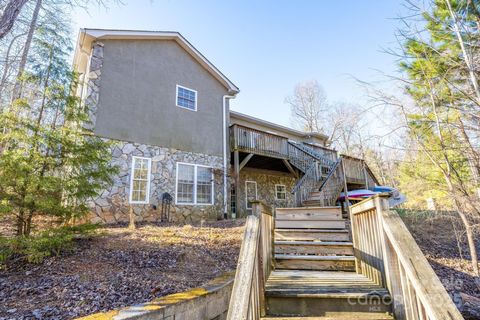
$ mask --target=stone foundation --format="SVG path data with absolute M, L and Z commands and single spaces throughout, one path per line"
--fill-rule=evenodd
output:
M 240 172 L 240 204 L 237 208 L 237 217 L 241 217 L 251 212 L 251 210 L 247 211 L 246 206 L 245 183 L 247 181 L 255 181 L 257 184 L 257 199 L 260 200 L 273 208 L 280 207 L 294 207 L 294 196 L 291 192 L 297 180 L 291 174 L 274 171 L 244 167 Z M 285 185 L 286 189 L 286 200 L 277 200 L 275 197 L 275 185 L 278 184 Z
M 160 221 L 161 211 L 161 195 L 167 191 L 173 198 L 170 210 L 170 221 L 181 223 L 194 223 L 204 220 L 215 220 L 223 215 L 223 162 L 222 157 L 183 151 L 171 148 L 166 148 L 126 142 L 117 142 L 112 149 L 112 164 L 119 166 L 120 172 L 114 179 L 113 185 L 92 202 L 92 210 L 91 221 L 97 223 L 113 223 L 129 221 L 129 202 L 132 156 L 151 158 L 151 172 L 150 199 L 149 204 L 132 204 L 136 221 Z M 176 162 L 181 162 L 208 166 L 213 168 L 214 178 L 214 205 L 175 205 L 176 175 Z

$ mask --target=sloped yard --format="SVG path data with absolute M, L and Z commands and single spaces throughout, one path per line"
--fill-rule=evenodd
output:
M 78 240 L 75 251 L 61 256 L 48 258 L 40 265 L 24 264 L 12 265 L 6 270 L 0 270 L 0 319 L 69 319 L 97 312 L 115 309 L 141 302 L 145 302 L 157 297 L 199 286 L 227 271 L 235 269 L 243 231 L 243 221 L 226 221 L 213 223 L 202 227 L 164 225 L 152 226 L 143 226 L 132 232 L 126 228 L 116 227 L 101 229 L 102 235 L 89 239 Z
M 474 283 L 473 270 L 470 260 L 468 247 L 461 222 L 457 216 L 452 213 L 439 214 L 435 214 L 431 212 L 407 212 L 401 212 L 402 218 L 431 265 L 454 301 L 457 305 L 466 319 L 480 319 L 480 284 Z M 477 243 L 477 249 L 480 253 L 480 239 L 478 229 L 476 235 Z

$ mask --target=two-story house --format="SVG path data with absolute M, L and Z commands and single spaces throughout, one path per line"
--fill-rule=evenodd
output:
M 121 169 L 112 186 L 92 202 L 92 221 L 109 223 L 128 220 L 128 211 L 132 208 L 138 220 L 159 220 L 162 197 L 167 192 L 173 199 L 170 209 L 172 221 L 185 222 L 247 215 L 253 199 L 261 199 L 276 207 L 299 205 L 310 199 L 309 195 L 321 187 L 333 185 L 329 201 L 334 203 L 344 185 L 334 179 L 338 165 L 338 157 L 335 151 L 326 148 L 327 137 L 321 134 L 301 132 L 229 110 L 229 101 L 239 93 L 238 88 L 178 32 L 172 32 L 81 29 L 78 39 L 74 59 L 74 66 L 80 77 L 81 86 L 76 91 L 89 110 L 91 122 L 87 126 L 98 136 L 113 141 L 112 162 Z M 363 186 L 374 183 L 363 163 L 348 182 Z M 321 204 L 327 204 L 325 196 Z

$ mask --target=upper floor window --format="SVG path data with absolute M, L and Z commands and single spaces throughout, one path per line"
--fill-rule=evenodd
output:
M 197 111 L 197 91 L 178 85 L 176 87 L 176 105 L 179 107 L 185 108 L 190 110 Z
M 130 203 L 145 204 L 149 203 L 150 184 L 151 158 L 132 157 L 132 166 L 130 186 Z

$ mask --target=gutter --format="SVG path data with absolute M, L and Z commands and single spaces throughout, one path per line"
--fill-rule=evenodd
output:
M 223 98 L 223 190 L 224 198 L 223 197 L 224 214 L 225 220 L 228 216 L 228 199 L 227 178 L 228 167 L 227 158 L 227 127 L 228 129 L 227 120 L 227 103 L 228 99 L 232 99 L 235 98 L 235 95 L 224 95 Z M 236 214 L 232 212 L 232 218 L 234 219 L 236 218 Z

